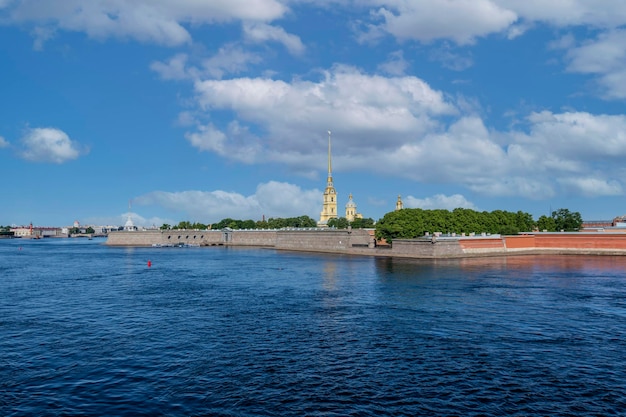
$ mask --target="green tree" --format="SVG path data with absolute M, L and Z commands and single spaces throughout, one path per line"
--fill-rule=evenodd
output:
M 580 230 L 583 222 L 582 217 L 579 212 L 570 212 L 568 209 L 562 208 L 552 212 L 552 218 L 554 219 L 557 232 L 561 230 L 565 231 L 576 231 Z
M 515 216 L 516 225 L 519 231 L 523 232 L 527 232 L 531 231 L 535 228 L 536 224 L 531 214 L 520 211 L 518 211 Z
M 533 229 L 535 224 L 530 214 L 519 211 L 516 213 L 499 210 L 491 212 L 479 212 L 471 209 L 457 208 L 451 211 L 439 209 L 435 210 L 405 209 L 388 213 L 376 223 L 376 235 L 378 239 L 384 238 L 389 242 L 399 238 L 415 238 L 424 236 L 426 232 L 430 233 L 441 232 L 446 233 L 453 232 L 458 234 L 465 233 L 491 233 L 516 234 L 522 231 L 529 231 Z
M 244 229 L 256 229 L 256 224 L 254 220 L 248 219 L 250 220 L 246 220 L 241 223 L 241 228 Z
M 94 234 L 95 232 L 95 230 L 90 226 L 88 227 L 87 227 L 85 232 L 88 234 Z
M 160 226 L 161 231 L 162 230 L 168 230 L 172 227 L 169 224 L 165 223 Z
M 350 223 L 351 227 L 355 229 L 372 228 L 374 227 L 374 220 L 371 218 L 356 218 Z
M 344 229 L 348 228 L 349 225 L 350 227 L 350 222 L 344 217 L 340 217 L 338 218 L 332 218 L 328 220 L 327 225 L 329 227 L 333 227 L 339 229 Z
M 554 218 L 543 215 L 542 214 L 537 221 L 537 229 L 540 231 L 545 231 L 552 232 L 556 231 L 556 223 Z

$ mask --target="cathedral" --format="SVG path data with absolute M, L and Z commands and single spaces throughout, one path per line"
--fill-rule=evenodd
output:
M 320 219 L 317 224 L 318 227 L 328 227 L 328 220 L 338 218 L 337 203 L 337 194 L 333 184 L 331 154 L 331 132 L 328 130 L 328 171 L 327 182 L 323 197 L 323 207 L 320 215 Z M 352 198 L 352 194 L 350 194 L 348 203 L 346 204 L 345 211 L 345 218 L 351 222 L 358 218 L 364 218 L 361 214 L 357 212 L 356 204 L 354 202 Z

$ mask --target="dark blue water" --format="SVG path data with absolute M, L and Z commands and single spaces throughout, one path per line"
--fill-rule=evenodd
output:
M 263 249 L 203 248 L 110 248 L 95 240 L 68 239 L 31 241 L 18 239 L 0 241 L 0 415 L 223 416 L 373 416 L 459 415 L 464 416 L 624 415 L 626 411 L 626 257 L 520 257 L 428 262 L 294 253 Z

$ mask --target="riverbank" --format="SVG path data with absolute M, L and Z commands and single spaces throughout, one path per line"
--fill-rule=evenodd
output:
M 109 246 L 220 246 L 239 246 L 268 247 L 280 250 L 333 253 L 367 256 L 430 259 L 476 257 L 530 254 L 589 255 L 626 255 L 626 233 L 595 232 L 555 233 L 539 232 L 508 236 L 493 235 L 467 236 L 426 237 L 415 239 L 396 239 L 392 245 L 377 245 L 372 229 L 310 229 L 253 230 L 178 230 L 120 231 L 110 233 L 105 244 Z

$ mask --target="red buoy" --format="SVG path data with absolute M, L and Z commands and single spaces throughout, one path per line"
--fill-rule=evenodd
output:
M 150 260 L 148 260 L 147 264 L 148 268 L 150 268 L 152 264 Z

